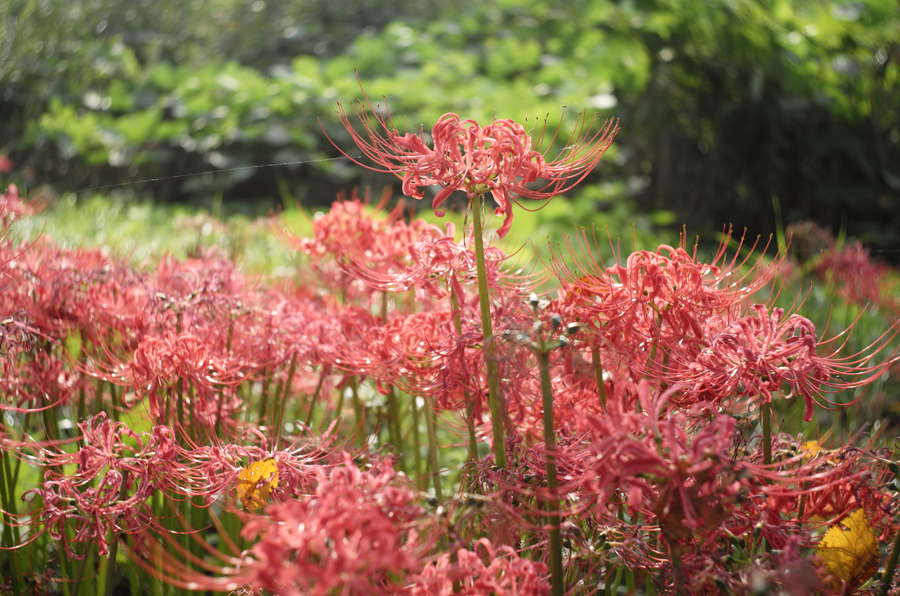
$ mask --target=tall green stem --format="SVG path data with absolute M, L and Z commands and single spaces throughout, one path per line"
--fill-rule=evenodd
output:
M 760 416 L 763 434 L 763 449 L 764 465 L 769 465 L 772 463 L 771 442 L 771 403 L 762 403 L 760 410 Z
M 559 513 L 559 504 L 557 499 L 558 483 L 555 455 L 555 436 L 553 412 L 553 400 L 551 382 L 549 370 L 549 353 L 543 349 L 537 354 L 540 372 L 542 395 L 543 417 L 547 485 L 550 497 L 546 504 L 547 514 L 546 523 L 550 528 L 550 554 L 551 596 L 564 596 L 565 592 L 564 579 L 562 563 L 562 546 Z
M 85 417 L 86 392 L 84 380 L 86 375 L 82 372 L 79 387 L 79 393 L 77 409 L 77 421 L 82 421 Z M 80 333 L 80 349 L 79 360 L 81 367 L 81 371 L 86 370 L 87 366 L 87 348 L 84 330 L 82 329 Z M 97 399 L 101 396 L 98 394 Z
M 269 387 L 271 378 L 271 374 L 268 370 L 264 370 L 260 400 L 258 407 L 257 425 L 262 425 L 267 416 Z M 265 423 L 271 425 L 271 420 L 269 420 Z
M 598 391 L 598 395 L 601 406 L 604 411 L 606 410 L 607 402 L 603 377 L 603 370 L 600 355 L 599 347 L 595 346 L 591 348 L 592 366 L 594 370 L 596 383 Z
M 11 549 L 19 543 L 19 537 L 15 517 L 15 504 L 14 485 L 11 481 L 7 453 L 4 449 L 0 454 L 0 502 L 5 513 L 3 519 L 3 542 L 5 548 Z M 8 562 L 13 579 L 12 586 L 14 596 L 19 596 L 22 592 L 24 587 L 21 582 L 19 570 L 19 550 L 8 550 Z
M 438 504 L 443 504 L 440 475 L 440 467 L 439 463 L 433 411 L 434 405 L 430 397 L 424 396 L 425 402 L 424 410 L 427 429 L 429 448 L 429 458 L 435 494 Z
M 390 441 L 394 448 L 395 452 L 400 457 L 401 467 L 403 463 L 402 455 L 404 452 L 404 445 L 402 433 L 402 421 L 400 417 L 400 408 L 398 395 L 395 387 L 391 386 L 386 397 L 389 421 L 388 429 Z
M 892 581 L 900 553 L 900 533 L 899 531 L 895 540 L 891 554 L 885 566 L 885 572 L 882 578 L 882 584 L 879 592 L 879 596 L 887 596 L 889 590 L 892 585 Z
M 414 476 L 417 485 L 420 489 L 424 490 L 427 486 L 424 481 L 424 477 L 422 473 L 422 460 L 420 447 L 421 443 L 419 437 L 419 413 L 417 397 L 411 396 L 410 404 L 412 411 L 412 437 L 411 441 L 413 448 L 413 456 Z
M 763 434 L 763 463 L 767 466 L 772 463 L 771 442 L 771 403 L 762 403 L 760 409 L 760 416 Z M 768 552 L 769 547 L 765 538 L 760 537 L 761 552 Z
M 357 375 L 351 375 L 349 379 L 349 384 L 351 389 L 353 406 L 357 422 L 357 446 L 364 447 L 368 443 L 369 432 L 365 409 L 359 396 L 359 383 Z
M 284 427 L 284 412 L 287 402 L 287 397 L 290 393 L 292 381 L 296 371 L 296 365 L 297 353 L 295 352 L 292 356 L 289 366 L 288 372 L 279 397 L 276 402 L 273 412 L 273 418 L 275 422 L 276 431 L 274 444 L 276 448 L 279 443 L 281 434 Z
M 673 568 L 673 581 L 674 593 L 678 596 L 682 596 L 686 594 L 685 587 L 685 581 L 683 564 L 679 549 L 680 547 L 670 541 L 669 547 L 671 560 Z
M 152 500 L 152 513 L 154 519 L 162 519 L 164 524 L 168 527 L 168 522 L 165 521 L 165 504 L 163 492 L 158 489 L 154 489 Z M 151 588 L 153 596 L 162 596 L 164 589 L 163 581 L 158 577 L 154 577 L 154 582 Z M 158 572 L 162 570 L 162 564 L 161 560 L 162 556 L 160 549 L 154 549 L 153 560 L 152 564 Z
M 308 428 L 312 424 L 314 407 L 319 397 L 326 375 L 327 369 L 323 366 L 320 377 L 314 392 L 309 401 L 309 406 L 306 417 L 303 425 Z M 299 421 L 299 408 L 295 416 Z M 298 397 L 298 406 L 301 403 Z M 338 415 L 340 415 L 340 410 L 338 410 Z M 325 417 L 323 413 L 323 422 Z
M 486 277 L 481 210 L 483 206 L 483 196 L 479 195 L 471 204 L 473 215 L 475 251 L 483 336 L 483 347 L 488 379 L 489 402 L 493 435 L 493 444 L 496 465 L 500 468 L 507 468 L 507 463 L 505 440 L 505 433 L 502 420 L 503 416 L 499 392 L 499 379 L 490 310 L 490 300 Z
M 118 551 L 119 534 L 113 529 L 112 537 L 112 541 L 109 547 L 109 551 L 107 559 L 105 584 L 105 588 L 103 592 L 104 596 L 112 596 L 115 583 L 116 560 Z M 127 483 L 128 471 L 123 473 L 119 496 L 119 501 L 124 501 L 127 496 Z
M 84 558 L 79 561 L 72 583 L 71 594 L 73 596 L 79 596 L 83 576 L 87 561 L 91 554 L 91 549 L 93 545 L 93 541 L 87 542 L 87 547 L 84 556 Z
M 468 458 L 469 462 L 475 462 L 478 458 L 476 433 L 473 420 L 474 412 L 474 402 L 470 400 L 469 392 L 464 392 L 467 408 L 465 417 L 468 431 L 469 441 L 469 453 Z M 451 308 L 453 314 L 454 326 L 457 335 L 462 336 L 462 326 L 459 311 L 459 306 L 458 299 L 451 285 L 448 283 L 448 291 L 450 296 Z

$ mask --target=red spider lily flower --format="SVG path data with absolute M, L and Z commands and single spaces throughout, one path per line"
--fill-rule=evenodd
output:
M 420 219 L 407 224 L 403 219 L 403 202 L 382 217 L 378 217 L 366 211 L 367 200 L 361 200 L 354 195 L 352 199 L 334 201 L 328 213 L 317 214 L 312 223 L 312 237 L 299 238 L 280 225 L 276 227 L 276 232 L 291 245 L 304 252 L 316 263 L 326 257 L 337 258 L 344 256 L 377 262 L 389 261 L 399 256 L 405 256 L 408 245 L 425 230 L 435 228 Z M 386 194 L 381 203 L 373 208 L 376 213 L 381 205 L 385 204 L 390 196 Z
M 10 282 L 0 297 L 0 311 L 9 312 L 21 311 L 27 314 L 34 327 L 53 339 L 62 340 L 74 335 L 94 346 L 114 344 L 132 339 L 143 332 L 154 319 L 144 276 L 134 271 L 124 263 L 110 258 L 99 250 L 81 248 L 65 249 L 57 247 L 49 237 L 45 236 L 23 249 L 17 249 L 3 265 L 3 277 Z
M 662 244 L 655 252 L 641 251 L 632 253 L 624 263 L 608 267 L 589 258 L 580 258 L 571 241 L 566 240 L 575 263 L 569 268 L 559 259 L 554 259 L 553 265 L 564 286 L 563 299 L 559 302 L 565 314 L 596 328 L 608 341 L 634 352 L 638 344 L 648 351 L 650 342 L 667 344 L 704 339 L 703 323 L 711 316 L 725 313 L 764 287 L 772 280 L 784 255 L 767 265 L 763 260 L 767 246 L 760 252 L 755 262 L 750 262 L 755 243 L 746 258 L 739 260 L 743 238 L 731 259 L 727 258 L 726 251 L 731 235 L 730 230 L 724 237 L 717 252 L 708 264 L 698 260 L 696 245 L 692 253 L 688 252 L 684 238 L 678 248 Z M 577 242 L 590 256 L 597 252 L 583 231 Z
M 834 236 L 826 229 L 811 221 L 803 221 L 788 227 L 787 232 L 792 238 L 792 243 L 798 248 L 796 256 L 821 279 L 825 280 L 836 293 L 846 300 L 864 306 L 872 304 L 889 309 L 896 315 L 900 313 L 900 304 L 897 277 L 891 274 L 891 267 L 872 259 L 868 249 L 858 241 L 839 247 Z
M 755 455 L 746 453 L 746 444 L 731 417 L 715 413 L 712 404 L 696 407 L 689 417 L 678 414 L 663 417 L 667 399 L 679 389 L 675 388 L 661 395 L 654 394 L 645 380 L 639 387 L 643 413 L 621 413 L 610 407 L 605 417 L 588 416 L 589 436 L 560 441 L 556 454 L 561 478 L 567 479 L 559 491 L 570 499 L 566 515 L 577 527 L 585 512 L 603 529 L 611 548 L 600 558 L 611 557 L 633 569 L 660 569 L 660 561 L 669 558 L 666 552 L 653 552 L 653 535 L 658 531 L 668 546 L 678 549 L 692 593 L 715 593 L 716 577 L 727 579 L 735 570 L 723 564 L 722 544 L 738 538 L 754 548 L 762 537 L 776 549 L 786 548 L 797 535 L 809 542 L 809 532 L 796 521 L 796 512 L 799 500 L 823 493 L 836 493 L 848 485 L 860 499 L 890 512 L 893 508 L 882 478 L 873 477 L 858 466 L 838 461 L 827 471 L 822 464 L 806 461 L 802 455 L 785 455 L 778 469 L 762 465 Z M 630 514 L 643 513 L 643 524 L 624 521 L 619 516 L 624 505 Z M 534 489 L 513 486 L 514 492 L 534 494 Z M 540 477 L 539 465 L 534 465 L 527 474 Z M 696 420 L 709 417 L 709 422 L 697 424 Z
M 310 466 L 315 486 L 310 493 L 266 507 L 264 516 L 244 516 L 248 521 L 241 534 L 247 539 L 261 538 L 237 560 L 221 552 L 215 553 L 220 559 L 235 562 L 226 568 L 206 568 L 223 576 L 213 577 L 186 567 L 181 561 L 165 556 L 161 562 L 165 581 L 177 586 L 216 590 L 264 590 L 287 596 L 345 594 L 389 595 L 397 593 L 405 579 L 422 568 L 418 557 L 432 545 L 418 535 L 417 528 L 423 511 L 416 503 L 418 496 L 392 468 L 387 460 L 377 460 L 367 472 L 360 471 L 345 452 L 342 465 L 334 467 Z M 147 560 L 138 562 L 149 569 Z
M 766 555 L 757 557 L 736 571 L 733 564 L 722 564 L 728 561 L 727 550 L 710 546 L 709 556 L 692 558 L 684 562 L 687 594 L 730 594 L 736 596 L 750 596 L 763 593 L 779 594 L 787 596 L 806 596 L 813 594 L 836 596 L 817 576 L 815 563 L 809 555 L 804 556 L 805 548 L 798 536 L 790 536 L 784 545 Z
M 318 215 L 312 223 L 313 233 L 312 237 L 299 238 L 280 226 L 276 228 L 277 233 L 291 245 L 309 256 L 313 269 L 317 272 L 329 289 L 339 288 L 342 296 L 349 299 L 368 299 L 373 290 L 400 291 L 411 287 L 406 272 L 417 255 L 415 245 L 432 244 L 442 239 L 442 247 L 453 245 L 453 228 L 450 224 L 446 233 L 435 226 L 418 219 L 407 224 L 402 218 L 402 203 L 381 218 L 366 211 L 364 202 L 355 199 L 335 202 L 328 213 Z M 352 283 L 355 279 L 366 282 L 364 296 L 358 296 L 362 287 L 359 283 Z M 423 287 L 430 291 L 433 284 L 425 283 Z M 398 282 L 390 283 L 389 279 L 397 278 Z M 385 280 L 378 284 L 380 277 Z
M 506 546 L 495 547 L 486 539 L 479 539 L 476 544 L 484 553 L 488 564 L 475 552 L 460 548 L 456 553 L 456 563 L 452 562 L 449 553 L 442 553 L 436 561 L 428 564 L 421 573 L 413 578 L 414 583 L 409 591 L 410 596 L 451 596 L 456 593 L 465 596 L 544 596 L 549 593 L 550 588 L 547 578 L 547 567 L 542 563 L 520 557 L 513 548 Z
M 75 454 L 56 453 L 54 457 L 45 455 L 49 465 L 79 464 L 77 476 L 80 483 L 99 477 L 104 469 L 116 470 L 123 474 L 127 474 L 133 479 L 152 481 L 155 488 L 167 489 L 178 476 L 177 453 L 174 430 L 164 425 L 154 425 L 152 433 L 137 433 L 121 422 L 116 422 L 106 419 L 106 413 L 101 413 L 77 425 L 83 434 L 80 440 L 84 443 Z
M 140 434 L 132 430 L 124 423 L 107 420 L 105 412 L 101 413 L 78 424 L 84 443 L 77 452 L 79 467 L 79 475 L 84 479 L 95 478 L 106 468 L 122 471 L 127 470 L 138 473 L 142 470 L 127 467 L 129 461 L 144 450 L 144 442 Z
M 171 473 L 181 484 L 174 489 L 186 496 L 202 496 L 211 502 L 221 495 L 232 494 L 239 488 L 242 474 L 246 477 L 244 464 L 272 460 L 278 476 L 277 492 L 270 491 L 273 497 L 302 497 L 312 491 L 316 483 L 316 466 L 337 458 L 330 455 L 339 438 L 336 432 L 339 423 L 334 422 L 314 439 L 298 439 L 284 449 L 269 450 L 264 447 L 267 440 L 258 429 L 252 427 L 245 431 L 243 438 L 253 437 L 264 440 L 263 447 L 228 444 L 209 446 L 196 446 L 189 436 L 183 438 L 191 445 L 187 448 L 178 448 L 179 466 Z M 268 480 L 272 474 L 267 474 L 263 479 Z
M 193 301 L 213 306 L 229 300 L 239 299 L 245 291 L 245 281 L 237 270 L 234 262 L 217 249 L 212 248 L 197 257 L 180 261 L 170 258 L 163 259 L 156 268 L 151 283 L 155 290 L 165 295 L 169 302 Z
M 828 407 L 836 405 L 823 397 L 824 392 L 832 393 L 863 386 L 882 373 L 897 359 L 896 355 L 880 364 L 869 364 L 872 357 L 897 329 L 890 330 L 875 344 L 861 353 L 842 358 L 838 356 L 840 346 L 827 356 L 818 355 L 817 348 L 833 341 L 818 341 L 813 322 L 795 313 L 783 321 L 784 310 L 776 307 L 770 315 L 766 306 L 757 304 L 750 308 L 756 313 L 731 322 L 721 317 L 712 317 L 707 321 L 705 334 L 709 339 L 708 347 L 701 350 L 692 361 L 674 374 L 670 381 L 684 380 L 692 385 L 690 392 L 696 399 L 718 401 L 734 397 L 758 397 L 764 403 L 769 403 L 774 392 L 786 386 L 790 389 L 784 397 L 789 398 L 799 393 L 805 401 L 804 421 L 810 422 L 816 402 Z
M 395 267 L 386 267 L 367 259 L 361 259 L 348 254 L 348 259 L 341 264 L 344 272 L 378 290 L 398 292 L 415 288 L 418 297 L 424 294 L 439 300 L 446 298 L 447 291 L 453 291 L 460 302 L 464 301 L 464 285 L 476 285 L 476 257 L 471 236 L 467 241 L 457 242 L 454 237 L 455 230 L 452 224 L 447 224 L 446 234 L 433 226 L 423 229 L 420 236 L 407 245 L 405 258 L 394 263 Z M 486 282 L 491 289 L 497 288 L 503 291 L 512 287 L 533 281 L 528 278 L 503 271 L 509 257 L 500 249 L 495 246 L 486 246 L 485 251 Z
M 66 361 L 52 354 L 42 358 L 10 361 L 9 357 L 0 361 L 0 388 L 5 396 L 0 401 L 0 408 L 22 412 L 44 410 L 51 406 L 70 404 L 72 397 L 81 385 L 82 381 L 66 366 Z
M 356 105 L 355 112 L 364 128 L 364 134 L 357 133 L 339 102 L 340 120 L 364 155 L 376 163 L 375 167 L 364 165 L 337 147 L 349 159 L 371 170 L 393 174 L 402 179 L 404 195 L 423 199 L 422 187 L 437 185 L 443 186 L 432 202 L 437 216 L 443 216 L 442 204 L 454 191 L 463 190 L 470 199 L 489 190 L 498 206 L 496 213 L 505 217 L 498 234 L 502 239 L 512 225 L 512 202 L 522 199 L 545 200 L 571 189 L 590 173 L 611 144 L 618 128 L 611 120 L 594 131 L 595 116 L 588 123 L 586 115 L 581 115 L 564 149 L 554 160 L 548 161 L 542 148 L 546 126 L 533 138 L 522 125 L 508 119 L 497 120 L 484 128 L 472 120 L 461 120 L 455 113 L 447 113 L 440 118 L 431 130 L 432 148 L 421 137 L 411 133 L 399 133 L 389 113 L 385 116 L 373 109 L 367 98 Z
M 23 498 L 35 495 L 42 497 L 43 506 L 31 516 L 35 522 L 39 522 L 45 527 L 35 535 L 47 531 L 52 539 L 58 542 L 69 557 L 76 559 L 83 559 L 92 545 L 96 545 L 102 557 L 109 553 L 110 540 L 117 540 L 120 533 L 133 534 L 137 540 L 153 519 L 147 501 L 153 496 L 154 486 L 149 482 L 134 482 L 115 470 L 108 470 L 97 487 L 89 487 L 82 491 L 69 477 L 58 480 L 45 480 L 42 489 L 33 489 L 24 493 Z M 73 549 L 74 544 L 81 544 L 83 549 Z M 126 495 L 129 489 L 134 489 L 134 495 Z
M 481 335 L 466 319 L 462 334 L 456 334 L 451 311 L 445 310 L 394 317 L 387 325 L 371 331 L 366 354 L 376 357 L 380 365 L 374 369 L 378 389 L 383 393 L 388 393 L 387 385 L 394 385 L 409 393 L 422 396 L 431 396 L 439 409 L 455 409 L 465 407 L 467 403 L 464 395 L 468 394 L 471 398 L 482 395 L 482 379 L 478 372 L 481 365 L 482 351 L 473 347 L 481 342 Z M 480 400 L 475 400 L 474 413 L 477 419 L 481 417 L 482 404 Z
M 27 204 L 19 194 L 18 187 L 14 184 L 10 184 L 0 199 L 0 221 L 4 230 L 8 229 L 10 223 L 19 217 L 33 215 L 41 211 L 45 206 L 47 197 L 43 196 L 34 201 L 33 197 Z M 2 165 L 3 156 L 0 156 L 0 165 Z M 0 173 L 4 173 L 1 168 Z
M 861 243 L 857 242 L 838 251 L 834 248 L 824 254 L 813 269 L 818 276 L 834 284 L 839 295 L 847 300 L 861 305 L 874 304 L 890 309 L 896 314 L 900 312 L 900 302 L 897 298 L 896 280 L 890 275 L 891 267 L 874 262 L 870 259 L 869 252 Z
M 193 388 L 196 392 L 196 400 L 224 399 L 228 396 L 215 397 L 222 387 L 239 384 L 246 378 L 241 370 L 245 363 L 231 354 L 224 356 L 217 352 L 225 351 L 213 341 L 206 341 L 191 333 L 175 334 L 169 331 L 162 335 L 145 337 L 135 351 L 130 364 L 116 363 L 109 366 L 110 373 L 97 372 L 98 376 L 110 382 L 133 387 L 136 394 L 140 396 L 149 395 L 149 404 L 152 416 L 158 421 L 163 414 L 159 402 L 159 390 L 171 390 L 182 382 L 187 389 Z M 223 407 L 229 412 L 236 404 L 223 401 L 212 406 L 196 409 L 195 421 L 199 417 L 208 421 L 213 418 L 207 410 L 218 411 Z
M 268 519 L 249 522 L 242 533 L 247 537 L 261 536 L 262 540 L 250 550 L 256 561 L 252 566 L 256 576 L 251 585 L 285 594 L 325 595 L 340 592 L 362 594 L 384 594 L 392 592 L 391 577 L 403 576 L 418 567 L 415 551 L 418 545 L 415 533 L 408 524 L 421 512 L 414 504 L 417 495 L 408 489 L 394 485 L 395 473 L 384 463 L 367 473 L 361 472 L 348 460 L 344 466 L 329 471 L 319 470 L 319 483 L 314 497 L 290 501 L 267 508 Z
M 483 348 L 486 341 L 495 341 L 508 330 L 524 328 L 530 319 L 521 306 L 523 302 L 521 293 L 512 288 L 502 289 L 493 311 L 495 333 L 493 338 L 484 338 L 477 313 L 478 295 L 461 287 L 459 309 L 461 333 L 456 332 L 453 311 L 441 310 L 395 317 L 387 325 L 371 330 L 367 354 L 376 356 L 383 363 L 380 378 L 382 385 L 389 382 L 417 395 L 430 395 L 440 409 L 456 409 L 471 405 L 476 420 L 480 420 L 487 393 L 487 378 L 483 375 L 485 352 Z M 496 358 L 504 385 L 521 383 L 532 375 L 523 375 L 525 353 L 513 349 L 508 358 L 504 356 Z M 511 385 L 505 393 L 510 400 L 517 400 L 524 394 Z
M 114 293 L 120 284 L 132 284 L 137 282 L 124 265 L 114 262 L 100 251 L 80 248 L 68 250 L 57 248 L 50 239 L 41 239 L 8 263 L 4 272 L 6 277 L 14 281 L 14 285 L 2 300 L 4 307 L 13 310 L 18 308 L 28 312 L 35 327 L 52 338 L 61 339 L 74 332 L 85 331 L 91 340 L 99 340 L 98 334 L 106 332 L 95 329 L 95 318 L 102 315 L 102 310 L 94 301 L 98 294 Z
M 822 449 L 812 456 L 802 451 L 803 445 L 789 445 L 794 450 L 799 449 L 806 460 L 802 466 L 811 479 L 805 482 L 798 501 L 803 500 L 803 512 L 798 521 L 814 523 L 824 521 L 835 522 L 859 507 L 864 510 L 873 530 L 880 534 L 880 540 L 887 541 L 893 536 L 897 526 L 890 512 L 896 507 L 897 496 L 892 484 L 894 473 L 889 469 L 891 449 L 878 450 L 848 446 L 835 450 Z

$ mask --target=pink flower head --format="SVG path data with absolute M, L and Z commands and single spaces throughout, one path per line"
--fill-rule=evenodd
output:
M 20 195 L 16 184 L 9 184 L 5 192 L 0 198 L 0 219 L 3 229 L 8 228 L 9 224 L 19 217 L 33 215 L 43 210 L 46 203 L 46 195 L 41 196 L 36 200 L 32 199 L 27 202 Z M 4 173 L 3 166 L 3 156 L 0 156 L 0 173 Z M 8 164 L 13 164 L 7 160 Z
M 267 510 L 268 517 L 250 521 L 242 531 L 246 538 L 261 537 L 250 552 L 254 560 L 246 565 L 244 581 L 254 586 L 288 596 L 342 594 L 361 594 L 374 595 L 394 593 L 396 580 L 420 568 L 418 561 L 418 536 L 413 525 L 422 510 L 415 504 L 416 494 L 401 482 L 388 462 L 378 462 L 367 472 L 360 471 L 345 453 L 344 466 L 331 469 L 317 468 L 318 485 L 313 495 L 271 506 Z
M 598 329 L 604 329 L 604 335 L 611 339 L 617 336 L 645 346 L 652 340 L 671 345 L 681 341 L 696 342 L 704 339 L 703 323 L 712 316 L 726 313 L 733 307 L 762 289 L 772 281 L 784 256 L 776 256 L 774 263 L 766 265 L 763 260 L 768 243 L 753 261 L 752 253 L 759 241 L 750 246 L 750 254 L 739 260 L 740 247 L 744 247 L 744 238 L 739 238 L 739 247 L 729 260 L 726 251 L 732 236 L 730 230 L 724 234 L 718 250 L 708 263 L 698 259 L 696 244 L 691 252 L 684 236 L 677 247 L 661 245 L 654 251 L 635 251 L 624 262 L 607 267 L 601 258 L 594 259 L 600 248 L 589 241 L 587 233 L 582 229 L 575 242 L 566 241 L 574 263 L 569 268 L 561 258 L 553 262 L 556 273 L 564 283 L 563 308 L 570 310 L 575 317 Z M 578 255 L 583 252 L 587 258 Z
M 593 131 L 596 116 L 587 124 L 586 115 L 582 115 L 565 147 L 554 161 L 546 161 L 546 150 L 542 150 L 545 126 L 535 138 L 527 133 L 523 126 L 509 119 L 496 120 L 484 128 L 473 120 L 461 120 L 454 112 L 443 115 L 433 127 L 431 148 L 418 134 L 398 132 L 389 113 L 385 117 L 374 110 L 366 97 L 366 104 L 358 102 L 355 111 L 365 130 L 363 134 L 356 132 L 340 104 L 338 112 L 342 123 L 362 152 L 378 166 L 373 167 L 362 164 L 339 149 L 346 156 L 360 165 L 376 171 L 394 174 L 403 180 L 403 193 L 418 199 L 423 199 L 422 186 L 443 185 L 433 200 L 436 215 L 443 216 L 441 205 L 454 191 L 463 190 L 470 199 L 490 191 L 498 205 L 496 214 L 505 216 L 497 235 L 504 238 L 512 223 L 512 202 L 521 199 L 544 200 L 571 189 L 590 173 L 610 145 L 618 129 L 612 120 Z
M 450 553 L 442 553 L 437 560 L 427 565 L 420 574 L 415 577 L 409 592 L 410 596 L 450 596 L 455 593 L 464 596 L 485 596 L 490 594 L 498 596 L 544 596 L 549 593 L 546 565 L 519 556 L 512 547 L 503 545 L 496 549 L 487 539 L 482 538 L 475 543 L 486 553 L 487 565 L 478 553 L 464 549 L 458 549 L 456 562 L 451 561 Z
M 863 386 L 885 371 L 897 358 L 895 353 L 879 365 L 871 363 L 872 358 L 898 332 L 893 327 L 869 348 L 850 356 L 838 357 L 842 344 L 827 355 L 819 355 L 818 348 L 839 339 L 818 340 L 813 322 L 795 313 L 784 319 L 784 310 L 776 307 L 770 314 L 765 305 L 758 304 L 751 307 L 755 313 L 730 322 L 724 317 L 711 317 L 706 323 L 709 345 L 694 358 L 678 376 L 692 384 L 690 393 L 698 399 L 720 400 L 732 397 L 758 397 L 764 403 L 770 403 L 773 393 L 787 386 L 786 399 L 799 392 L 805 402 L 804 421 L 811 421 L 815 404 L 841 407 L 824 398 L 823 393 L 834 393 Z
M 153 483 L 143 483 L 133 486 L 134 482 L 117 470 L 108 470 L 96 486 L 81 490 L 68 476 L 54 481 L 47 474 L 43 487 L 27 491 L 22 498 L 31 499 L 33 494 L 41 498 L 42 506 L 33 517 L 33 523 L 43 525 L 43 529 L 37 531 L 36 536 L 48 531 L 50 538 L 59 543 L 60 549 L 73 559 L 83 559 L 91 547 L 96 545 L 101 556 L 106 556 L 118 533 L 127 533 L 140 540 L 140 535 L 150 522 L 150 511 L 146 501 L 153 495 Z M 130 496 L 126 493 L 133 487 L 135 493 Z M 81 545 L 79 549 L 72 548 L 77 544 Z

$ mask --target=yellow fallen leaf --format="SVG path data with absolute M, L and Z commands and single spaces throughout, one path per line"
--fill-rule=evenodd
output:
M 856 509 L 826 532 L 816 553 L 822 562 L 829 575 L 855 589 L 872 577 L 879 567 L 879 553 L 877 540 L 871 529 L 863 509 Z
M 809 459 L 816 457 L 823 448 L 818 441 L 814 440 L 810 440 L 803 443 L 801 447 L 803 452 L 803 456 L 804 460 Z
M 253 463 L 239 473 L 236 490 L 244 509 L 251 510 L 259 509 L 268 503 L 271 490 L 278 487 L 278 471 L 276 459 L 271 458 Z

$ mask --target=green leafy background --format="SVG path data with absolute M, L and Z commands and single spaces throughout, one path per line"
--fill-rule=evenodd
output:
M 574 206 L 541 212 L 540 225 L 611 224 L 629 229 L 632 223 L 708 233 L 729 224 L 766 236 L 793 221 L 814 218 L 897 258 L 900 190 L 900 8 L 894 0 L 849 2 L 788 0 L 504 1 L 276 1 L 196 0 L 192 2 L 13 0 L 1 4 L 0 70 L 0 148 L 17 166 L 1 179 L 29 187 L 48 183 L 57 194 L 98 187 L 123 199 L 148 198 L 163 203 L 213 207 L 219 199 L 227 212 L 258 214 L 293 200 L 311 206 L 328 204 L 341 189 L 398 183 L 342 161 L 324 133 L 352 155 L 352 143 L 334 115 L 338 99 L 348 107 L 361 96 L 360 82 L 373 103 L 387 104 L 398 122 L 416 130 L 449 111 L 485 122 L 497 117 L 561 127 L 564 139 L 581 110 L 620 120 L 621 132 L 600 168 L 579 191 Z M 250 166 L 300 161 L 304 163 L 254 169 Z

